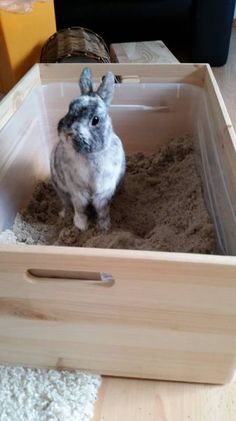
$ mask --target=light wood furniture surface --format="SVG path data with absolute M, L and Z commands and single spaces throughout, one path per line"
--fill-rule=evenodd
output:
M 230 384 L 222 386 L 213 386 L 205 385 L 144 380 L 139 380 L 112 378 L 104 378 L 99 393 L 99 398 L 96 404 L 93 421 L 235 421 L 236 407 L 236 384 Z
M 177 63 L 179 62 L 175 56 L 171 52 L 163 42 L 158 40 L 156 41 L 130 42 L 126 43 L 115 43 L 110 45 L 110 53 L 111 57 L 114 62 L 123 63 Z

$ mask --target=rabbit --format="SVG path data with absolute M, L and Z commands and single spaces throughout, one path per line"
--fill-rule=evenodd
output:
M 52 152 L 50 162 L 51 176 L 53 184 L 63 204 L 62 216 L 64 216 L 66 209 L 72 205 L 74 209 L 74 225 L 81 231 L 88 229 L 88 218 L 86 210 L 91 205 L 96 210 L 98 225 L 101 230 L 108 230 L 111 224 L 110 219 L 110 204 L 113 197 L 122 181 L 125 174 L 126 162 L 124 149 L 120 138 L 114 133 L 110 116 L 108 112 L 114 91 L 114 77 L 111 71 L 106 74 L 96 92 L 93 91 L 91 70 L 85 67 L 81 73 L 79 84 L 82 95 L 70 103 L 68 113 L 58 122 L 58 129 L 59 141 Z

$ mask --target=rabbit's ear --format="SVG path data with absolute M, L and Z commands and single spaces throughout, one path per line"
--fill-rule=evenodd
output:
M 88 95 L 92 93 L 93 92 L 92 81 L 92 76 L 91 72 L 89 68 L 84 68 L 82 72 L 80 77 L 79 84 L 82 96 L 83 95 Z
M 112 99 L 114 92 L 114 76 L 112 72 L 108 72 L 104 77 L 101 84 L 98 89 L 97 92 L 97 93 L 103 100 L 106 104 L 108 107 Z

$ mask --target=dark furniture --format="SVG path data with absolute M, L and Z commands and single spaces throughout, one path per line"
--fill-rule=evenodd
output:
M 103 37 L 106 43 L 124 42 L 154 40 L 162 40 L 181 61 L 202 62 L 207 62 L 214 66 L 223 65 L 227 59 L 235 4 L 235 0 L 116 0 L 54 0 L 57 25 L 58 29 L 74 26 L 84 26 L 96 32 Z

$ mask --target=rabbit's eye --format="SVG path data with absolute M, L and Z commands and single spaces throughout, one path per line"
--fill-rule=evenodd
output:
M 92 124 L 93 126 L 97 125 L 99 121 L 99 117 L 98 116 L 94 116 L 92 120 Z

